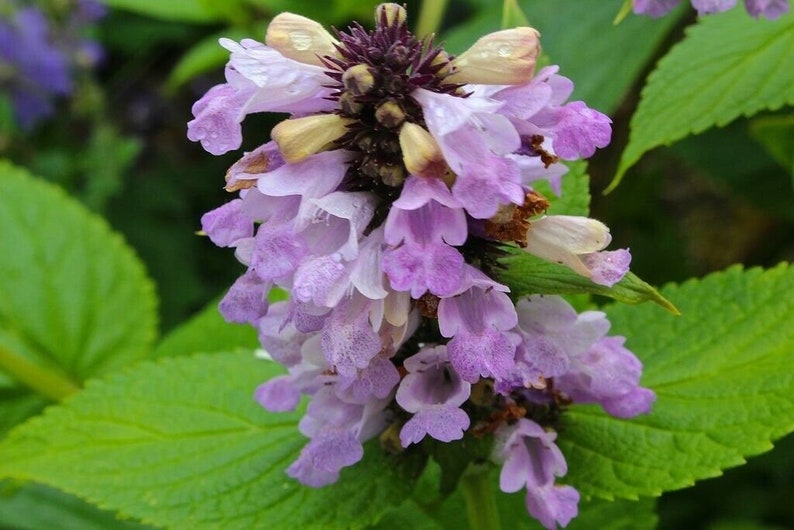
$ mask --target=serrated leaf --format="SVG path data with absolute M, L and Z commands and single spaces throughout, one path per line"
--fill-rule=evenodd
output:
M 628 169 L 636 163 L 646 151 L 658 146 L 668 145 L 691 134 L 696 134 L 714 126 L 723 126 L 740 116 L 750 116 L 764 109 L 776 109 L 794 103 L 794 12 L 775 21 L 750 19 L 740 8 L 722 14 L 704 17 L 687 32 L 687 37 L 673 48 L 649 77 L 637 110 L 631 121 L 629 142 L 622 155 L 616 176 L 609 188 L 613 190 Z
M 131 521 L 118 519 L 115 515 L 92 506 L 77 498 L 47 487 L 31 483 L 23 485 L 8 482 L 0 482 L 0 520 L 5 528 L 12 528 L 16 530 L 38 530 L 47 529 L 70 530 L 152 530 L 152 527 Z
M 231 351 L 238 348 L 252 350 L 259 347 L 256 329 L 250 325 L 229 323 L 224 320 L 218 309 L 218 300 L 210 303 L 199 313 L 170 332 L 156 347 L 153 354 L 153 358 L 181 356 L 218 351 Z
M 401 528 L 391 522 L 413 521 L 426 525 L 419 528 L 455 530 L 468 527 L 465 502 L 461 491 L 457 490 L 447 497 L 439 496 L 437 484 L 440 472 L 437 465 L 431 461 L 420 479 L 419 487 L 410 500 L 389 512 L 375 528 L 382 529 Z M 651 499 L 643 499 L 637 502 L 623 499 L 612 502 L 599 499 L 582 499 L 579 504 L 579 514 L 566 528 L 570 530 L 653 530 L 656 526 L 655 501 Z M 495 499 L 502 528 L 514 530 L 541 530 L 542 526 L 528 514 L 525 502 L 525 491 L 507 495 L 498 489 L 498 470 L 495 466 L 491 473 L 490 481 Z M 428 488 L 428 484 L 436 485 L 435 489 Z
M 105 4 L 113 8 L 129 11 L 152 18 L 192 23 L 211 23 L 220 19 L 217 13 L 205 6 L 203 0 L 183 0 L 173 1 L 151 0 L 100 0 Z
M 587 163 L 583 161 L 567 163 L 569 170 L 562 178 L 561 194 L 557 196 L 546 181 L 537 181 L 532 183 L 533 188 L 549 199 L 551 205 L 547 213 L 551 215 L 577 215 L 588 216 L 591 196 L 589 190 L 590 178 L 587 172 Z
M 302 486 L 283 472 L 307 441 L 297 430 L 298 413 L 268 414 L 253 400 L 252 393 L 257 384 L 283 371 L 277 364 L 255 359 L 251 352 L 170 358 L 157 363 L 144 363 L 132 370 L 89 383 L 83 392 L 13 431 L 0 446 L 0 476 L 33 480 L 76 494 L 103 508 L 114 510 L 151 524 L 181 529 L 293 528 L 360 528 L 376 522 L 385 510 L 408 497 L 415 469 L 404 465 L 407 459 L 388 456 L 378 449 L 366 452 L 363 462 L 343 471 L 339 483 L 319 490 Z
M 635 307 L 616 305 L 605 308 L 612 323 L 611 333 L 628 337 L 627 345 L 645 364 L 642 384 L 653 389 L 658 397 L 651 414 L 624 421 L 610 417 L 594 407 L 573 407 L 566 416 L 567 427 L 557 438 L 570 467 L 566 479 L 586 495 L 628 497 L 659 495 L 662 491 L 683 488 L 697 480 L 719 475 L 722 469 L 744 463 L 745 458 L 771 449 L 771 441 L 794 430 L 794 326 L 790 325 L 794 307 L 794 268 L 783 265 L 767 271 L 734 269 L 663 289 L 661 293 L 675 302 L 683 314 L 678 317 L 661 315 L 645 306 Z
M 516 248 L 511 255 L 500 260 L 507 268 L 498 273 L 499 280 L 509 286 L 511 290 L 510 294 L 514 299 L 531 294 L 593 294 L 608 297 L 618 301 L 630 304 L 637 304 L 647 301 L 652 301 L 674 314 L 679 313 L 674 305 L 654 288 L 630 272 L 619 282 L 611 287 L 599 285 L 561 265 L 543 260 Z
M 153 285 L 146 275 L 142 263 L 118 235 L 112 232 L 104 221 L 91 213 L 57 187 L 36 179 L 20 168 L 0 161 L 0 276 L 3 280 L 0 284 L 0 381 L 17 381 L 11 385 L 21 389 L 21 382 L 51 398 L 72 390 L 88 377 L 100 375 L 148 355 L 156 335 L 156 302 Z M 50 394 L 48 385 L 59 387 Z
M 571 100 L 583 100 L 590 106 L 608 114 L 613 113 L 624 98 L 664 39 L 674 26 L 684 11 L 680 9 L 661 19 L 633 16 L 616 26 L 612 23 L 619 6 L 615 1 L 589 1 L 585 8 L 581 2 L 553 0 L 520 0 L 519 4 L 532 26 L 540 31 L 543 50 L 555 63 L 561 66 L 560 74 L 570 78 L 576 84 Z M 500 29 L 500 12 L 492 6 L 492 2 L 484 2 L 484 6 L 476 16 L 444 33 L 445 47 L 453 53 L 460 53 L 469 47 L 479 36 Z
M 794 113 L 789 115 L 760 117 L 751 121 L 749 131 L 753 138 L 761 144 L 775 161 L 794 177 Z

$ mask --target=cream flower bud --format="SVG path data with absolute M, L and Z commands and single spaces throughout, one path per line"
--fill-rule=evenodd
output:
M 395 3 L 385 3 L 377 6 L 375 12 L 375 20 L 376 24 L 379 24 L 385 14 L 387 25 L 404 24 L 407 19 L 407 13 L 404 7 Z
M 591 218 L 575 216 L 554 215 L 546 216 L 531 222 L 527 237 L 526 251 L 545 260 L 565 265 L 578 274 L 587 277 L 591 277 L 591 271 L 582 261 L 580 255 L 598 252 L 607 246 L 611 240 L 609 228 L 601 222 Z
M 395 128 L 404 123 L 406 115 L 399 103 L 392 100 L 388 100 L 378 106 L 375 113 L 375 117 L 378 122 L 384 126 L 390 128 Z
M 370 67 L 364 64 L 358 64 L 347 69 L 342 76 L 342 83 L 346 89 L 355 95 L 362 95 L 368 93 L 373 87 L 375 83 L 375 79 L 373 75 L 370 71 Z
M 271 132 L 271 136 L 278 146 L 285 160 L 292 163 L 298 162 L 311 155 L 322 151 L 328 148 L 330 144 L 345 134 L 347 125 L 354 121 L 334 114 L 321 114 L 285 120 L 276 125 Z
M 450 77 L 451 82 L 500 85 L 509 85 L 527 82 L 532 78 L 536 61 L 540 53 L 539 34 L 534 28 L 520 27 L 491 33 L 481 38 L 465 52 L 453 60 L 452 64 L 456 70 Z
M 302 16 L 290 13 L 281 13 L 272 19 L 268 27 L 266 37 L 266 44 L 286 57 L 302 63 L 323 66 L 320 57 L 336 54 L 335 44 L 339 44 L 337 40 L 317 22 Z
M 419 125 L 407 122 L 402 125 L 399 135 L 399 142 L 403 157 L 403 161 L 410 174 L 429 177 L 442 177 L 448 169 L 439 146 L 430 133 Z

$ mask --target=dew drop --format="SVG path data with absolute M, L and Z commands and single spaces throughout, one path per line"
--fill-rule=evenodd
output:
M 309 33 L 302 31 L 292 31 L 289 35 L 291 41 L 294 48 L 299 51 L 303 51 L 308 50 L 311 46 L 313 41 L 312 37 Z
M 513 50 L 512 46 L 506 45 L 501 45 L 497 50 L 497 54 L 501 57 L 510 57 L 512 54 L 512 50 Z

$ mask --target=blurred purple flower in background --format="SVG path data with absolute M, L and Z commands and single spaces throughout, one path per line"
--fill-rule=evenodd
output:
M 73 75 L 76 68 L 91 68 L 101 59 L 101 48 L 94 42 L 81 37 L 85 27 L 104 15 L 106 9 L 94 0 L 79 0 L 62 7 L 66 16 L 55 17 L 42 7 L 26 2 L 16 2 L 12 1 L 0 8 L 0 89 L 10 100 L 16 120 L 23 129 L 29 129 L 42 119 L 52 115 L 56 98 L 71 94 L 74 86 Z

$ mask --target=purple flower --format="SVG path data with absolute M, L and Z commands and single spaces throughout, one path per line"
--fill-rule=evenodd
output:
M 427 435 L 444 442 L 461 439 L 464 431 L 470 426 L 470 418 L 460 407 L 470 396 L 471 385 L 460 377 L 452 368 L 449 362 L 446 345 L 423 349 L 405 361 L 404 365 L 408 373 L 401 382 L 396 395 L 397 403 L 406 411 L 415 415 L 401 428 L 400 437 L 403 447 L 419 442 Z
M 443 443 L 494 431 L 503 440 L 504 480 L 509 488 L 527 487 L 527 509 L 546 525 L 565 524 L 576 514 L 577 492 L 554 484 L 554 477 L 565 473 L 565 463 L 532 404 L 540 404 L 561 414 L 570 399 L 600 404 L 622 418 L 646 411 L 653 393 L 638 386 L 641 365 L 619 340 L 605 336 L 610 326 L 601 312 L 577 313 L 559 297 L 534 297 L 514 303 L 499 278 L 505 245 L 517 245 L 544 259 L 559 262 L 597 283 L 611 287 L 628 272 L 628 250 L 604 251 L 611 238 L 603 223 L 582 217 L 543 215 L 549 203 L 531 188 L 536 180 L 547 180 L 558 193 L 566 167 L 560 160 L 588 157 L 611 140 L 610 119 L 580 102 L 568 102 L 574 84 L 550 66 L 534 72 L 539 49 L 537 31 L 527 27 L 488 34 L 455 59 L 428 39 L 418 39 L 407 29 L 405 8 L 384 3 L 376 9 L 375 29 L 368 31 L 358 24 L 332 35 L 315 22 L 293 14 L 277 15 L 269 26 L 265 43 L 220 41 L 231 52 L 225 83 L 212 88 L 194 106 L 187 136 L 217 155 L 241 145 L 241 122 L 249 112 L 285 112 L 291 116 L 274 127 L 269 141 L 245 155 L 226 173 L 226 189 L 241 196 L 202 217 L 202 229 L 216 245 L 231 247 L 247 270 L 224 297 L 220 308 L 226 319 L 256 325 L 262 345 L 288 372 L 258 387 L 254 398 L 270 412 L 292 410 L 305 395 L 310 401 L 299 430 L 310 439 L 287 473 L 314 488 L 336 481 L 341 470 L 362 458 L 362 443 L 392 426 L 404 448 L 430 437 Z M 267 305 L 267 293 L 274 285 L 291 292 L 291 301 Z M 494 387 L 493 399 L 475 403 L 472 386 Z M 549 382 L 563 381 L 562 391 Z
M 557 433 L 545 431 L 540 425 L 530 420 L 520 419 L 515 425 L 503 428 L 498 434 L 499 440 L 496 447 L 496 458 L 503 462 L 500 478 L 500 490 L 510 493 L 526 488 L 526 506 L 530 514 L 541 522 L 544 527 L 553 530 L 557 525 L 566 526 L 578 513 L 579 494 L 573 487 L 555 485 L 555 478 L 567 474 L 567 465 L 561 452 L 554 442 Z
M 72 77 L 73 70 L 78 67 L 93 67 L 102 55 L 97 44 L 80 37 L 85 25 L 95 21 L 105 13 L 98 3 L 88 0 L 81 0 L 74 11 L 57 20 L 49 20 L 38 7 L 17 7 L 13 1 L 0 15 L 0 73 L 0 89 L 9 94 L 16 119 L 23 129 L 29 129 L 42 119 L 51 115 L 55 111 L 54 103 L 58 98 L 70 94 L 74 89 Z
M 755 18 L 763 17 L 773 20 L 788 12 L 790 8 L 788 0 L 745 0 L 744 4 L 749 14 Z M 663 16 L 674 8 L 681 0 L 632 0 L 632 8 L 635 13 L 658 17 Z M 699 15 L 706 15 L 725 11 L 734 8 L 738 0 L 691 0 L 692 6 L 697 10 Z

